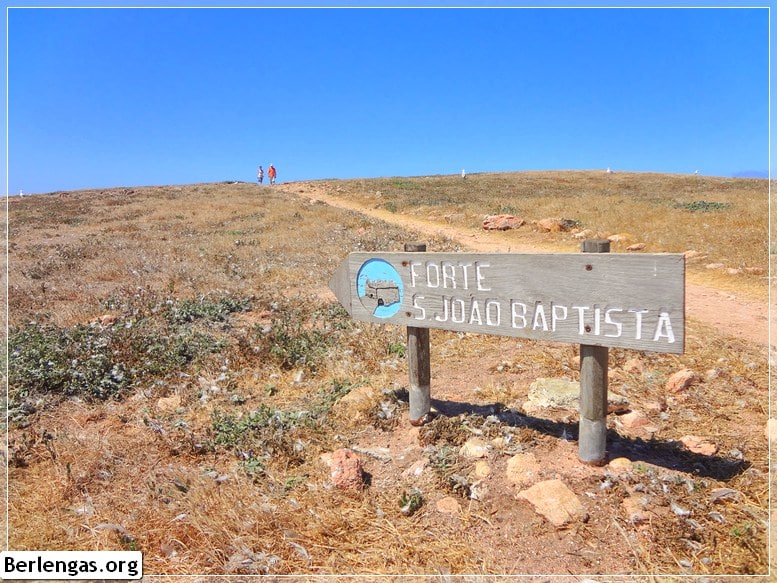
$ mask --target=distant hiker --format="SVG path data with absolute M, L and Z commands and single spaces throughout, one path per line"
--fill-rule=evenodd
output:
M 461 172 L 461 177 L 462 179 L 466 179 L 466 173 L 464 169 L 462 169 Z
M 270 182 L 271 185 L 275 185 L 276 179 L 277 172 L 275 168 L 271 163 L 268 169 L 268 175 Z
M 257 179 L 259 184 L 262 184 L 264 175 L 264 171 L 262 166 L 259 166 L 257 173 Z

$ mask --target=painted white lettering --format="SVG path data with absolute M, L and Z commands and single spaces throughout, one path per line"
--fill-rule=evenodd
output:
M 440 285 L 440 277 L 439 266 L 435 263 L 429 262 L 426 264 L 427 282 L 427 287 L 432 288 L 438 288 Z M 434 277 L 434 284 L 432 281 L 432 274 Z
M 533 331 L 541 327 L 543 331 L 548 331 L 548 327 L 544 309 L 543 305 L 540 301 L 535 304 L 535 309 L 532 327 Z
M 601 331 L 600 325 L 601 317 L 601 308 L 595 305 L 594 310 L 594 335 L 600 335 Z
M 439 314 L 435 313 L 434 318 L 436 321 L 443 322 L 447 321 L 449 317 L 449 303 L 443 295 L 442 301 L 443 309 L 443 314 L 441 318 Z
M 482 325 L 482 320 L 481 316 L 480 309 L 477 299 L 473 298 L 471 302 L 469 320 L 469 324 L 475 324 Z
M 454 323 L 463 323 L 465 320 L 465 305 L 464 301 L 460 298 L 454 298 L 449 300 L 451 305 L 450 309 L 451 317 L 451 321 Z M 456 309 L 458 306 L 458 314 Z
M 511 301 L 511 305 L 512 327 L 521 329 L 526 328 L 527 324 L 526 316 L 527 310 L 527 305 L 523 303 L 519 302 Z M 520 320 L 520 323 L 517 321 Z
M 642 337 L 642 314 L 648 313 L 648 310 L 644 309 L 629 309 L 628 312 L 635 314 L 635 339 L 639 341 Z
M 588 306 L 574 306 L 571 308 L 578 311 L 579 329 L 579 334 L 584 335 L 586 331 L 585 328 L 585 312 L 591 308 Z
M 448 262 L 443 262 L 441 266 L 442 270 L 443 288 L 449 288 L 456 289 L 455 267 L 452 263 Z
M 499 326 L 501 323 L 501 306 L 499 301 L 495 299 L 488 299 L 485 304 L 486 318 L 486 324 L 489 326 Z
M 567 320 L 568 311 L 567 307 L 563 305 L 552 304 L 551 309 L 551 327 L 552 331 L 556 331 L 558 320 Z
M 610 337 L 616 338 L 621 336 L 622 332 L 622 324 L 620 321 L 616 321 L 612 320 L 612 313 L 616 312 L 620 312 L 624 311 L 620 308 L 611 308 L 606 310 L 604 320 L 606 324 L 614 326 L 615 332 L 611 334 L 606 332 L 605 336 Z
M 483 281 L 485 277 L 481 270 L 484 268 L 490 267 L 490 264 L 486 263 L 475 263 L 476 272 L 477 288 L 480 291 L 491 291 L 491 287 L 485 287 Z
M 467 290 L 469 282 L 469 269 L 473 265 L 470 263 L 461 264 L 463 275 L 463 289 Z
M 418 276 L 414 268 L 422 264 L 419 262 L 410 261 L 410 287 L 416 287 L 416 280 Z
M 418 303 L 421 300 L 425 299 L 425 297 L 420 295 L 414 294 L 412 300 L 413 308 L 418 309 L 420 313 L 415 316 L 415 320 L 426 320 L 426 312 L 424 308 Z M 411 271 L 412 273 L 412 266 Z
M 660 312 L 653 339 L 653 341 L 659 341 L 663 337 L 667 337 L 667 342 L 671 344 L 675 342 L 675 338 L 673 333 L 671 321 L 668 313 L 664 311 Z

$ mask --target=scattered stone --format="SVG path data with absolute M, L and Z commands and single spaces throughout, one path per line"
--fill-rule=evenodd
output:
M 625 249 L 628 251 L 639 251 L 645 249 L 646 245 L 645 243 L 637 243 L 630 245 Z
M 627 458 L 623 457 L 619 457 L 614 459 L 609 462 L 608 467 L 613 471 L 619 473 L 630 472 L 633 467 L 633 463 Z
M 485 442 L 482 438 L 474 437 L 466 441 L 461 448 L 459 453 L 462 457 L 469 458 L 481 458 L 486 456 L 488 452 L 488 448 Z
M 617 233 L 606 238 L 611 242 L 616 242 L 614 243 L 623 242 L 632 239 L 632 235 L 628 233 Z
M 528 401 L 523 405 L 524 411 L 529 412 L 553 408 L 573 410 L 579 410 L 580 383 L 566 378 L 539 378 L 530 385 L 528 396 Z M 613 392 L 608 392 L 608 408 L 611 412 L 628 407 L 628 400 L 623 396 Z
M 117 321 L 117 317 L 112 314 L 106 314 L 99 317 L 98 318 L 99 323 L 103 326 L 111 326 Z
M 628 429 L 639 429 L 648 426 L 650 423 L 649 419 L 641 412 L 637 410 L 621 415 L 618 419 L 623 426 Z
M 507 461 L 506 477 L 508 481 L 519 486 L 524 486 L 535 483 L 541 467 L 533 453 L 521 453 L 513 456 Z
M 744 271 L 749 274 L 754 275 L 763 275 L 767 272 L 764 268 L 758 267 L 745 267 Z
M 574 234 L 573 237 L 577 239 L 587 239 L 592 237 L 595 233 L 591 230 L 589 229 L 585 229 Z
M 631 523 L 635 525 L 650 521 L 650 514 L 645 509 L 647 501 L 645 497 L 641 496 L 628 496 L 622 501 L 622 505 Z
M 713 270 L 717 269 L 721 269 L 725 267 L 725 264 L 721 263 L 711 263 L 704 266 L 706 267 L 704 268 Z
M 157 402 L 157 407 L 160 412 L 167 413 L 171 413 L 176 411 L 181 405 L 181 397 L 178 395 L 172 395 L 174 396 L 160 398 Z
M 502 214 L 498 215 L 491 215 L 485 217 L 482 224 L 482 228 L 486 230 L 503 230 L 516 229 L 524 225 L 526 221 L 522 218 L 506 214 Z
M 563 232 L 572 230 L 578 223 L 575 221 L 570 219 L 556 218 L 545 218 L 536 221 L 536 225 L 540 228 L 541 231 L 548 232 Z
M 686 261 L 696 259 L 704 255 L 700 252 L 696 250 L 687 250 L 684 254 Z
M 480 460 L 475 463 L 473 475 L 476 479 L 481 480 L 485 478 L 491 474 L 491 467 L 486 461 Z
M 364 477 L 361 460 L 353 450 L 345 448 L 341 448 L 333 452 L 330 468 L 330 474 L 333 485 L 337 488 L 345 490 L 362 490 L 364 487 Z
M 415 462 L 409 467 L 402 472 L 402 475 L 407 478 L 416 478 L 420 476 L 428 465 L 429 460 L 425 458 Z
M 461 511 L 461 506 L 456 498 L 449 496 L 436 501 L 436 507 L 439 512 L 446 514 L 459 514 Z
M 727 268 L 725 272 L 729 275 L 740 275 L 742 272 L 742 270 L 738 268 Z
M 697 375 L 689 369 L 684 369 L 673 374 L 667 381 L 665 385 L 666 390 L 672 393 L 677 393 L 686 389 L 699 379 Z
M 710 496 L 710 501 L 714 503 L 715 502 L 719 502 L 725 500 L 737 500 L 739 497 L 739 492 L 733 489 L 729 488 L 716 488 L 711 491 Z
M 526 500 L 533 506 L 535 510 L 558 528 L 574 520 L 586 521 L 587 516 L 582 505 L 576 495 L 558 478 L 537 483 L 531 487 L 518 493 L 517 498 Z
M 692 435 L 686 435 L 680 439 L 681 443 L 689 450 L 698 454 L 710 456 L 718 452 L 718 446 L 714 443 L 707 439 Z

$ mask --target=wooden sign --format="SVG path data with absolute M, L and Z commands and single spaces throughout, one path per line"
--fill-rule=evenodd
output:
M 643 254 L 635 255 L 600 253 L 569 254 L 395 253 L 350 253 L 337 269 L 329 286 L 354 320 L 528 338 L 532 339 L 680 354 L 684 351 L 685 266 L 682 254 Z

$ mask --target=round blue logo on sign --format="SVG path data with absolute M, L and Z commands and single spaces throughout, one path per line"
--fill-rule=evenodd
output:
M 363 264 L 358 272 L 356 280 L 357 294 L 363 306 L 374 316 L 380 318 L 388 318 L 396 314 L 400 310 L 403 293 L 403 284 L 398 272 L 390 263 L 381 259 L 370 259 Z

